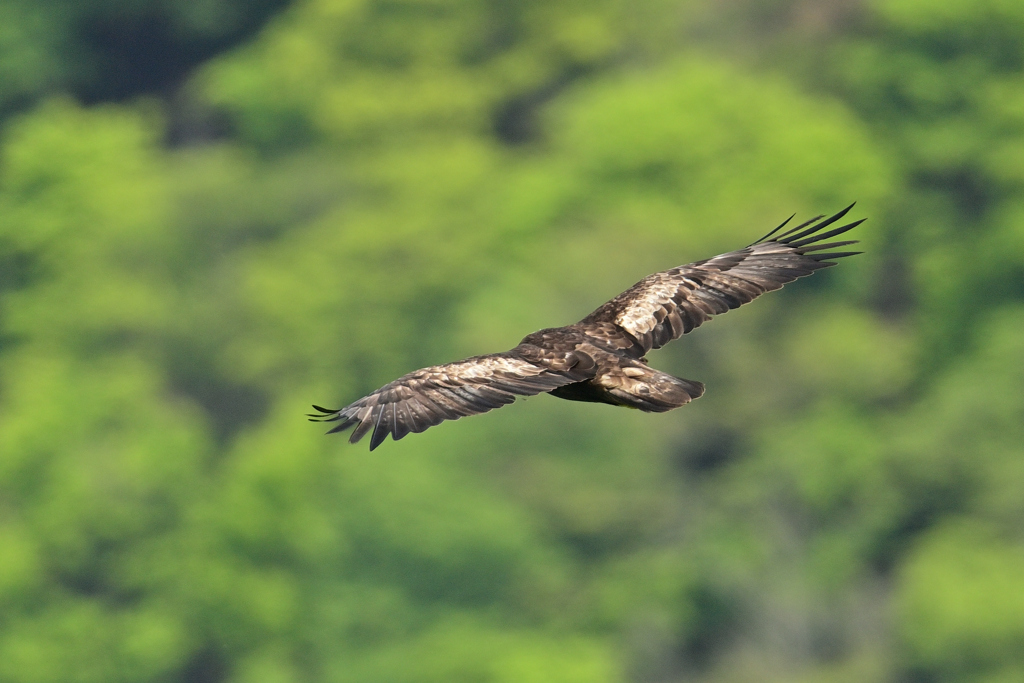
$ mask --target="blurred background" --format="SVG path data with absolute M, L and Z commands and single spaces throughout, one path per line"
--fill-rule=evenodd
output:
M 1002 683 L 1024 680 L 1024 2 L 993 0 L 4 0 L 0 6 L 0 682 L 671 683 L 793 682 Z M 367 451 L 304 421 L 310 403 L 338 407 L 417 367 L 512 347 L 529 331 L 573 322 L 648 273 L 746 245 L 795 211 L 800 220 L 856 201 L 864 254 L 719 319 L 652 356 L 655 367 L 709 384 L 704 399 L 662 416 L 539 397 Z

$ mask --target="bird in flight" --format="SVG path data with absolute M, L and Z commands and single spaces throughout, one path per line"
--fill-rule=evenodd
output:
M 535 331 L 510 350 L 416 370 L 337 411 L 314 406 L 318 413 L 309 415 L 311 421 L 338 422 L 328 433 L 354 428 L 349 440 L 354 444 L 372 430 L 370 450 L 377 448 L 390 433 L 396 442 L 411 432 L 419 433 L 446 420 L 482 413 L 513 402 L 517 396 L 529 396 L 546 392 L 560 398 L 634 408 L 646 412 L 664 412 L 682 406 L 705 393 L 701 382 L 678 378 L 648 367 L 645 354 L 694 329 L 715 315 L 734 309 L 813 271 L 834 265 L 833 260 L 862 252 L 826 251 L 854 244 L 856 240 L 825 242 L 861 224 L 864 219 L 826 230 L 849 213 L 852 205 L 830 217 L 820 216 L 780 233 L 793 217 L 748 247 L 647 276 L 573 325 Z

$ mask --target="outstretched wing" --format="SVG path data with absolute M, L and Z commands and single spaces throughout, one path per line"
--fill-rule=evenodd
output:
M 589 325 L 613 323 L 633 337 L 642 348 L 644 354 L 696 328 L 713 316 L 741 306 L 768 291 L 779 289 L 785 284 L 819 269 L 834 265 L 830 260 L 861 253 L 845 251 L 822 251 L 857 243 L 855 241 L 821 242 L 844 233 L 860 224 L 864 219 L 822 232 L 827 227 L 843 218 L 853 208 L 853 204 L 824 221 L 820 216 L 778 235 L 789 219 L 762 239 L 745 248 L 648 276 L 583 319 L 580 324 L 584 329 Z
M 548 353 L 538 348 L 521 346 L 508 352 L 474 357 L 452 363 L 425 368 L 408 374 L 339 410 L 332 410 L 312 406 L 322 414 L 310 415 L 311 421 L 341 422 L 327 433 L 340 432 L 355 426 L 349 442 L 355 443 L 373 428 L 369 450 L 375 449 L 390 433 L 396 442 L 410 432 L 418 433 L 445 420 L 486 412 L 513 402 L 517 395 L 536 395 L 593 376 L 594 362 L 588 355 L 575 351 Z

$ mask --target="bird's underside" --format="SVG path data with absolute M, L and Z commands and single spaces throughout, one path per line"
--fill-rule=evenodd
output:
M 509 351 L 475 357 L 414 371 L 337 411 L 314 406 L 313 421 L 339 422 L 328 434 L 355 427 L 349 439 L 354 444 L 372 430 L 370 449 L 376 448 L 389 434 L 397 441 L 410 432 L 420 432 L 445 420 L 486 412 L 514 401 L 516 397 L 547 393 L 570 400 L 604 403 L 652 412 L 667 412 L 703 395 L 704 387 L 700 382 L 677 378 L 648 367 L 645 354 L 698 327 L 713 316 L 734 309 L 813 271 L 836 264 L 832 260 L 860 252 L 831 251 L 857 242 L 853 241 L 826 242 L 860 224 L 864 219 L 826 230 L 846 215 L 853 205 L 829 218 L 818 217 L 780 234 L 788 221 L 746 248 L 650 275 L 573 325 L 534 332 Z

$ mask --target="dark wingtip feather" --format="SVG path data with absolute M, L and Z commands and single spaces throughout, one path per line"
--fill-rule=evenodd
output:
M 347 430 L 353 426 L 358 421 L 352 418 L 348 418 L 325 433 L 330 434 L 336 433 Z
M 794 247 L 800 247 L 837 236 L 849 231 L 863 223 L 867 219 L 865 218 L 840 227 L 835 228 L 824 233 L 814 233 L 800 240 L 787 241 L 788 245 Z
M 317 413 L 308 413 L 304 415 L 311 420 L 309 421 L 334 421 L 340 418 L 340 410 L 329 410 L 314 404 L 312 407 L 319 412 Z
M 799 253 L 805 255 L 817 251 L 842 247 L 854 244 L 858 244 L 860 240 L 846 240 L 844 241 L 832 242 L 821 244 L 817 244 L 799 249 Z
M 370 440 L 369 449 L 371 452 L 377 448 L 386 438 L 388 433 L 387 430 L 379 430 L 375 429 Z
M 353 444 L 361 440 L 373 425 L 373 423 L 370 419 L 362 420 L 358 420 L 358 418 L 351 418 L 354 420 L 359 421 L 349 438 L 349 442 Z
M 819 214 L 800 224 L 791 228 L 787 231 L 774 237 L 774 241 L 781 242 L 788 236 L 813 224 L 824 217 L 824 214 Z
M 841 219 L 855 206 L 856 201 L 847 207 L 830 217 L 814 224 L 804 230 L 794 234 L 786 233 L 775 240 L 787 244 L 792 244 L 796 241 L 815 233 Z
M 857 255 L 864 253 L 859 251 L 850 251 L 846 252 L 831 252 L 819 253 L 808 256 L 821 264 L 829 260 L 847 257 Z M 831 266 L 835 264 L 827 264 Z
M 748 246 L 752 246 L 765 241 L 784 227 L 794 218 L 796 214 L 795 213 L 786 219 L 778 226 L 765 235 Z
M 389 425 L 385 422 L 384 417 L 388 405 L 386 404 L 378 410 L 376 423 L 374 427 L 370 442 L 370 451 L 372 451 L 385 440 L 389 431 Z

